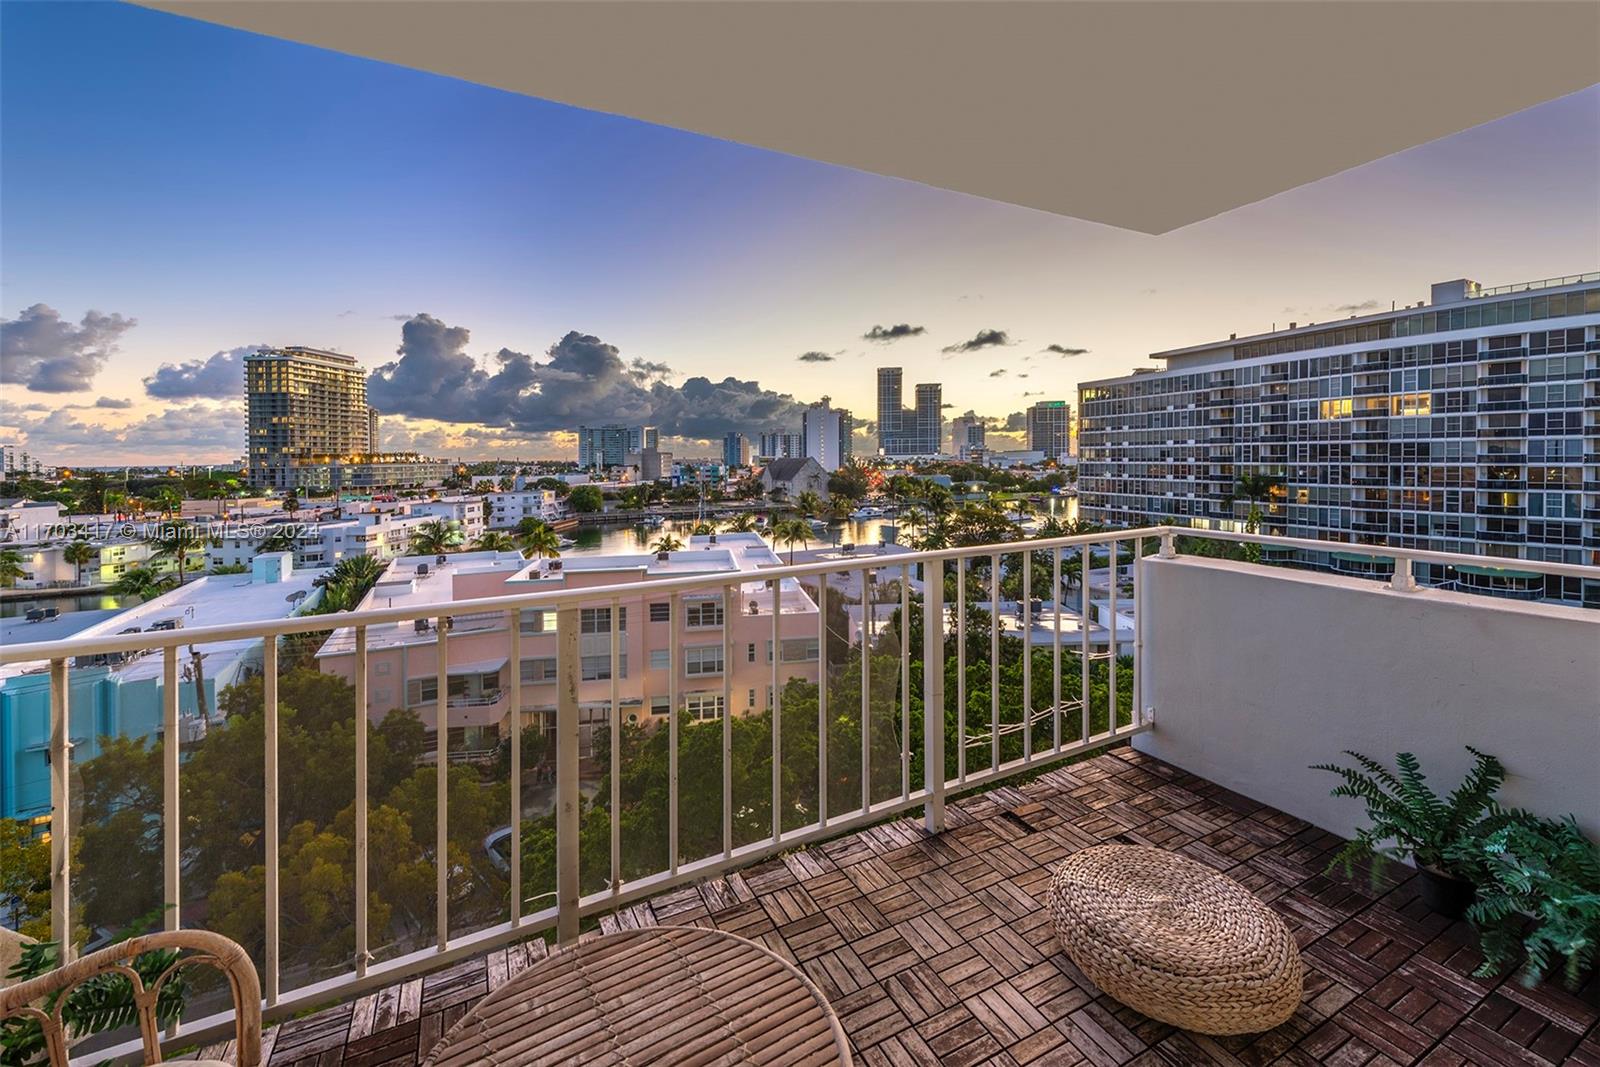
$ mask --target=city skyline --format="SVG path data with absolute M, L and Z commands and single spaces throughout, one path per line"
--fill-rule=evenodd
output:
M 620 421 L 661 426 L 665 450 L 714 456 L 725 432 L 799 431 L 801 409 L 825 395 L 858 414 L 857 448 L 876 443 L 874 377 L 878 366 L 904 366 L 908 382 L 930 381 L 989 420 L 996 447 L 1020 446 L 1017 418 L 1037 399 L 1073 400 L 1078 383 L 1149 366 L 1148 353 L 1303 321 L 1325 321 L 1426 298 L 1430 283 L 1465 275 L 1491 286 L 1591 268 L 1600 239 L 1600 88 L 1593 88 L 1155 238 L 848 170 L 116 4 L 4 6 L 3 285 L 6 340 L 0 438 L 52 463 L 226 462 L 244 454 L 243 353 L 258 345 L 306 345 L 350 354 L 370 372 L 370 400 L 384 415 L 384 447 L 450 457 L 574 456 L 578 424 Z

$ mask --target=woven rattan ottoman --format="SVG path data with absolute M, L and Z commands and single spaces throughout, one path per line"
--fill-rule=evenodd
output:
M 1080 851 L 1059 864 L 1050 886 L 1050 909 L 1058 940 L 1077 967 L 1107 994 L 1153 1018 L 1188 1030 L 1214 1035 L 1253 1033 L 1276 1027 L 1291 1018 L 1303 995 L 1303 973 L 1297 946 L 1281 918 L 1235 881 L 1193 860 L 1161 849 L 1127 845 L 1102 845 Z

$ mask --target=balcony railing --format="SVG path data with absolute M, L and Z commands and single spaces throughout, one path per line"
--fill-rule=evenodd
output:
M 570 943 L 586 920 L 684 883 L 715 877 L 760 859 L 919 809 L 927 831 L 943 829 L 946 798 L 1147 732 L 1152 724 L 1143 701 L 1147 573 L 1153 559 L 1170 560 L 1188 537 L 1322 556 L 1341 546 L 1322 540 L 1152 527 L 1083 536 L 764 568 L 761 576 L 814 588 L 818 680 L 791 673 L 808 664 L 782 662 L 782 641 L 796 639 L 793 615 L 767 612 L 775 654 L 758 668 L 769 672 L 776 711 L 749 710 L 731 677 L 721 677 L 721 715 L 690 707 L 674 670 L 655 725 L 624 728 L 618 608 L 641 595 L 638 584 L 560 590 L 340 614 L 353 642 L 352 953 L 347 962 L 319 972 L 285 951 L 285 841 L 286 780 L 299 769 L 282 761 L 280 687 L 299 685 L 283 665 L 296 635 L 327 633 L 328 616 L 0 647 L 0 665 L 46 662 L 50 674 L 51 936 L 69 946 L 85 918 L 75 909 L 77 781 L 69 707 L 73 658 L 152 651 L 163 664 L 162 716 L 166 737 L 179 737 L 179 666 L 189 647 L 246 640 L 261 641 L 260 968 L 268 1018 L 364 992 L 546 930 Z M 370 627 L 434 619 L 438 687 L 448 691 L 450 641 L 463 639 L 438 619 L 529 610 L 557 613 L 555 728 L 536 777 L 552 794 L 549 882 L 535 879 L 523 844 L 524 788 L 535 776 L 518 742 L 493 755 L 478 741 L 452 749 L 449 729 L 438 729 L 416 772 L 434 779 L 433 855 L 431 913 L 413 916 L 410 941 L 374 926 L 380 871 L 373 862 L 374 795 L 374 689 L 387 681 L 366 638 Z M 509 762 L 503 831 L 505 883 L 492 893 L 499 915 L 464 909 L 459 856 L 488 842 L 453 835 L 451 774 L 504 758 Z M 157 807 L 149 821 L 166 927 L 180 926 L 195 854 L 185 836 L 196 813 L 179 811 L 191 752 L 161 748 Z M 664 741 L 665 800 L 658 851 L 625 850 L 621 771 L 651 741 Z M 1522 569 L 1600 582 L 1600 568 L 1375 547 L 1394 567 L 1385 583 L 1398 593 L 1416 590 L 1415 564 Z M 580 609 L 610 606 L 611 694 L 603 706 L 580 704 Z M 730 620 L 748 574 L 683 576 L 647 583 L 651 597 L 667 597 L 678 619 L 686 594 L 719 595 Z M 522 710 L 520 627 L 504 626 L 510 682 L 497 697 Z M 180 1041 L 195 1041 L 223 1032 L 225 1016 L 205 1016 L 186 1024 Z M 596 746 L 593 766 L 580 763 L 579 732 L 603 727 L 616 742 Z M 720 635 L 725 663 L 743 667 L 746 652 L 726 627 Z M 670 662 L 683 659 L 676 625 L 670 637 Z M 647 694 L 639 714 L 653 716 Z

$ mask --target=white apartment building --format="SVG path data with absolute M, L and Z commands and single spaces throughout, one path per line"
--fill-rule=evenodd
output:
M 831 408 L 830 397 L 823 396 L 819 403 L 808 406 L 802 415 L 803 456 L 814 459 L 828 472 L 836 471 L 853 457 L 852 440 L 854 421 L 849 410 Z M 800 458 L 792 454 L 788 458 Z
M 507 529 L 514 528 L 525 519 L 533 519 L 548 523 L 567 516 L 567 506 L 554 490 L 528 489 L 510 492 L 496 492 L 487 495 L 486 523 L 489 529 Z
M 1600 272 L 1490 289 L 1464 279 L 1433 285 L 1430 303 L 1328 323 L 1305 325 L 1152 354 L 1164 368 L 1080 385 L 1080 507 L 1085 520 L 1119 527 L 1172 522 L 1211 528 L 1240 529 L 1254 507 L 1260 512 L 1262 532 L 1340 542 L 1592 565 L 1600 562 Z M 1510 562 L 1506 568 L 1419 567 L 1418 576 L 1429 582 L 1600 606 L 1600 583 L 1519 570 Z M 1382 574 L 1394 564 L 1380 553 L 1349 548 L 1308 555 L 1297 563 L 1357 573 Z M 1240 477 L 1259 475 L 1275 481 L 1261 501 L 1239 493 Z
M 413 516 L 426 516 L 455 524 L 465 540 L 469 542 L 481 536 L 487 527 L 487 509 L 483 496 L 453 496 L 431 500 L 402 502 L 406 512 Z

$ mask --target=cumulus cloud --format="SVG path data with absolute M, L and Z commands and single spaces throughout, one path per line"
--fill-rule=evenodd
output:
M 65 393 L 90 389 L 96 375 L 115 352 L 121 336 L 136 324 L 136 319 L 89 309 L 77 325 L 63 319 L 58 311 L 42 303 L 25 308 L 16 319 L 0 319 L 0 379 L 10 384 L 20 384 L 32 392 Z
M 796 357 L 798 361 L 806 363 L 815 363 L 830 362 L 834 360 L 834 356 L 824 352 L 818 351 L 808 351 Z
M 1003 422 L 999 422 L 999 428 L 1010 433 L 1027 429 L 1027 417 L 1025 412 L 1013 412 L 1006 416 Z
M 1004 377 L 1007 373 L 1007 369 L 1001 368 L 990 372 L 989 377 L 993 378 Z
M 636 380 L 643 382 L 659 378 L 663 379 L 671 375 L 672 371 L 671 367 L 663 362 L 654 362 L 645 360 L 641 358 L 634 358 L 630 364 L 630 372 Z
M 972 339 L 948 346 L 941 350 L 946 353 L 962 353 L 976 351 L 991 347 L 1014 345 L 1006 330 L 985 329 L 978 332 Z
M 102 409 L 125 409 L 133 407 L 132 401 L 124 399 L 115 398 L 107 396 L 101 396 L 95 402 L 94 407 Z
M 710 440 L 730 431 L 756 432 L 798 424 L 803 407 L 790 396 L 763 389 L 758 383 L 729 377 L 719 382 L 693 376 L 677 387 L 664 380 L 640 381 L 635 364 L 625 361 L 618 348 L 592 335 L 571 331 L 546 351 L 547 361 L 536 363 L 530 355 L 504 348 L 494 355 L 494 372 L 480 368 L 469 353 L 470 331 L 421 313 L 405 322 L 397 360 L 380 367 L 368 379 L 368 399 L 383 412 L 439 421 L 507 428 L 527 435 L 574 430 L 581 424 L 631 423 L 656 425 L 664 435 Z
M 228 399 L 240 397 L 244 392 L 244 357 L 268 346 L 257 344 L 218 351 L 208 357 L 175 364 L 168 363 L 160 366 L 153 375 L 143 380 L 146 393 L 154 399 L 190 399 L 195 398 Z
M 926 332 L 925 327 L 903 323 L 889 326 L 874 325 L 863 335 L 863 339 L 875 342 L 888 343 L 908 337 L 920 335 Z
M 1058 344 L 1050 344 L 1040 351 L 1047 352 L 1065 356 L 1076 356 L 1089 353 L 1087 348 L 1071 347 Z
M 63 409 L 36 415 L 32 406 L 22 406 L 0 401 L 0 424 L 15 431 L 32 452 L 50 455 L 66 462 L 103 462 L 107 454 L 134 460 L 180 456 L 196 461 L 236 458 L 244 451 L 244 405 L 213 405 L 202 402 L 170 406 L 157 413 L 118 426 L 85 422 Z

